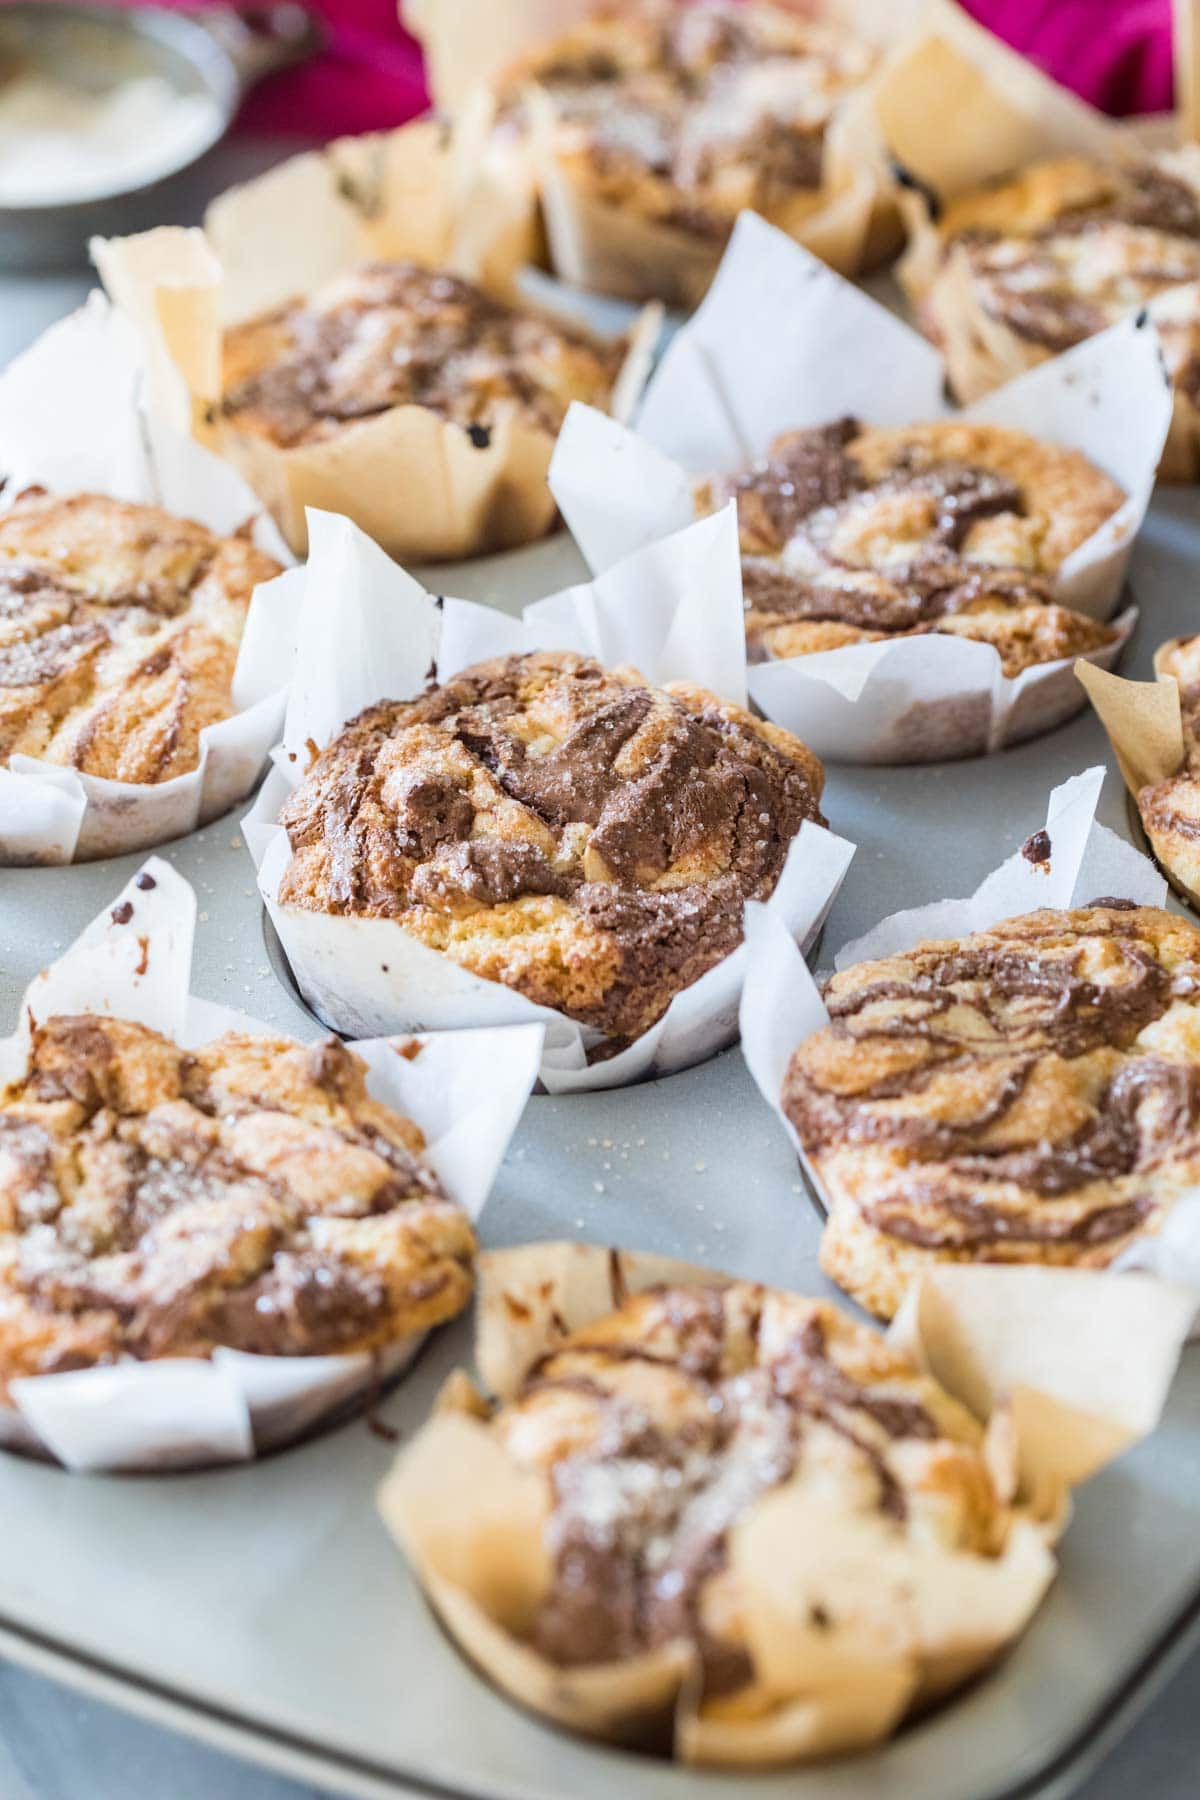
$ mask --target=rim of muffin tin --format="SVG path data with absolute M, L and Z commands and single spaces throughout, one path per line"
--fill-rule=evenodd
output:
M 350 1034 L 339 1032 L 322 1020 L 303 994 L 267 907 L 260 903 L 261 933 L 268 962 L 277 980 L 294 1003 L 324 1033 L 335 1036 L 346 1042 L 353 1042 Z M 643 1077 L 638 1081 L 621 1085 L 638 1086 L 651 1081 L 670 1081 L 738 1047 L 739 1039 L 699 1062 L 666 1075 Z M 827 927 L 824 921 L 804 957 L 815 974 Z M 809 1195 L 822 1220 L 826 1213 L 810 1186 Z M 535 1097 L 548 1092 L 539 1079 L 532 1090 Z M 809 1180 L 806 1171 L 802 1171 L 807 1186 Z
M 1145 829 L 1136 798 L 1133 793 L 1126 789 L 1126 814 L 1133 843 L 1137 849 L 1151 861 L 1167 883 L 1171 891 L 1180 902 L 1185 905 L 1192 916 L 1200 920 L 1200 898 L 1189 890 L 1158 857 Z

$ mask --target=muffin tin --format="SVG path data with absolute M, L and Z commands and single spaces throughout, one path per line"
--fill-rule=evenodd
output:
M 0 1650 L 32 1667 L 333 1790 L 369 1796 L 432 1795 L 494 1800 L 599 1800 L 624 1780 L 645 1800 L 746 1792 L 745 1776 L 706 1775 L 583 1744 L 534 1721 L 491 1690 L 442 1636 L 374 1511 L 374 1491 L 402 1439 L 422 1422 L 444 1374 L 471 1354 L 466 1319 L 433 1336 L 408 1378 L 375 1410 L 249 1466 L 190 1475 L 77 1479 L 15 1456 L 2 1461 L 12 1530 L 0 1536 Z M 872 1791 L 923 1800 L 963 1800 L 1067 1791 L 1200 1634 L 1200 1354 L 1186 1354 L 1161 1430 L 1081 1492 L 1055 1588 L 1016 1650 L 986 1678 L 872 1755 L 754 1778 L 755 1793 L 826 1800 Z M 832 1291 L 816 1269 L 819 1228 L 792 1151 L 735 1050 L 666 1080 L 592 1095 L 532 1098 L 481 1221 L 487 1245 L 563 1236 L 650 1248 L 818 1294 Z M 1108 755 L 1101 726 L 1089 711 L 1058 732 L 992 758 L 913 768 L 830 768 L 826 813 L 860 847 L 825 933 L 825 956 L 890 912 L 972 886 L 1041 821 L 1051 786 Z M 232 813 L 161 852 L 196 886 L 200 910 L 194 970 L 196 991 L 311 1039 L 319 1032 L 272 970 L 251 863 Z M 7 870 L 0 877 L 0 1018 L 10 1022 L 25 984 L 130 877 L 138 857 L 72 868 Z M 1158 498 L 1134 557 L 1133 582 L 1144 617 L 1126 672 L 1147 673 L 1153 644 L 1191 625 L 1189 573 L 1200 561 L 1200 495 L 1175 492 Z M 562 537 L 515 556 L 425 578 L 513 610 L 578 573 L 572 545 Z M 1101 803 L 1104 821 L 1129 836 L 1124 796 L 1114 770 Z

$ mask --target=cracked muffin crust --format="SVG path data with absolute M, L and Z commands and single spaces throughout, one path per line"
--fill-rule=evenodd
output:
M 1161 781 L 1142 787 L 1136 796 L 1139 813 L 1158 862 L 1193 896 L 1200 896 L 1200 637 L 1188 636 L 1169 641 L 1159 649 L 1154 658 L 1155 674 L 1172 676 L 1178 684 L 1184 756 L 1179 771 Z
M 29 488 L 0 518 L 0 764 L 18 752 L 112 780 L 142 784 L 160 783 L 198 767 L 201 731 L 234 713 L 231 684 L 254 586 L 280 573 L 280 565 L 241 535 L 223 538 L 196 523 L 155 508 L 88 494 L 60 496 Z
M 16 1377 L 78 1369 L 128 1358 L 206 1357 L 219 1345 L 259 1354 L 301 1356 L 379 1349 L 461 1312 L 471 1294 L 475 1235 L 463 1211 L 446 1198 L 422 1155 L 424 1139 L 413 1123 L 369 1098 L 363 1062 L 335 1039 L 307 1047 L 287 1039 L 231 1033 L 193 1052 L 138 1024 L 104 1016 L 54 1016 L 34 1026 L 29 1072 L 0 1095 L 0 1395 Z
M 943 348 L 950 384 L 958 400 L 968 403 L 1026 369 L 1149 305 L 1175 392 L 1175 417 L 1163 472 L 1171 478 L 1193 479 L 1200 437 L 1200 302 L 1189 285 L 1200 281 L 1200 155 L 1191 147 L 1122 166 L 1109 166 L 1076 156 L 1039 162 L 1017 177 L 951 203 L 936 225 L 936 248 L 911 284 L 924 330 Z
M 804 18 L 788 7 L 714 0 L 687 5 L 667 2 L 632 10 L 606 7 L 508 72 L 501 99 L 511 120 L 529 83 L 535 84 L 553 111 L 553 151 L 563 170 L 597 200 L 719 245 L 729 236 L 739 211 L 750 208 L 773 220 L 816 206 L 822 185 L 825 132 L 840 102 L 873 73 L 876 52 L 842 32 Z
M 545 1478 L 549 1494 L 543 1535 L 551 1576 L 527 1628 L 530 1647 L 560 1667 L 616 1663 L 683 1640 L 696 1649 L 702 1674 L 701 1711 L 714 1718 L 752 1717 L 771 1702 L 757 1678 L 739 1614 L 738 1576 L 729 1559 L 729 1533 L 768 1492 L 795 1483 L 843 1512 L 879 1518 L 898 1539 L 986 1556 L 1000 1552 L 1010 1515 L 992 1483 L 982 1450 L 983 1430 L 967 1411 L 870 1328 L 851 1321 L 835 1305 L 741 1281 L 724 1284 L 658 1286 L 615 1302 L 612 1314 L 571 1333 L 532 1366 L 514 1396 L 491 1415 L 489 1429 L 519 1468 Z
M 480 977 L 499 982 L 602 1033 L 610 1050 L 642 1035 L 672 1000 L 741 942 L 744 901 L 769 897 L 804 819 L 820 822 L 821 764 L 796 738 L 701 689 L 678 684 L 652 689 L 635 673 L 566 653 L 537 653 L 482 662 L 408 702 L 384 702 L 361 713 L 316 759 L 279 814 L 293 853 L 278 890 L 279 903 L 344 916 L 384 918 Z
M 831 1023 L 798 1045 L 785 1077 L 780 1100 L 824 1189 L 830 1210 L 821 1248 L 821 1267 L 863 1306 L 886 1318 L 896 1310 L 910 1281 L 930 1259 L 1107 1266 L 1137 1235 L 1156 1230 L 1176 1196 L 1200 1180 L 1200 929 L 1160 909 L 1103 900 L 1086 909 L 1036 911 L 959 940 L 922 942 L 906 953 L 854 966 L 834 976 L 824 992 Z M 1047 849 L 1034 838 L 1026 851 L 1036 862 Z
M 753 661 L 795 656 L 901 635 L 948 634 L 993 644 L 1008 678 L 1038 664 L 1091 653 L 1114 642 L 1116 631 L 1055 601 L 1054 577 L 1066 557 L 1095 532 L 1126 498 L 1120 488 L 1080 453 L 990 424 L 951 420 L 897 429 L 871 428 L 849 418 L 778 437 L 765 460 L 740 474 L 703 480 L 696 488 L 697 510 L 708 513 L 737 500 L 749 653 Z
M 404 405 L 420 406 L 464 428 L 483 449 L 503 407 L 515 407 L 530 426 L 554 437 L 574 399 L 606 409 L 627 351 L 625 339 L 603 340 L 533 312 L 509 308 L 466 281 L 406 261 L 364 265 L 310 295 L 231 328 L 223 337 L 224 391 L 220 412 L 225 421 L 285 449 L 327 440 L 350 426 Z

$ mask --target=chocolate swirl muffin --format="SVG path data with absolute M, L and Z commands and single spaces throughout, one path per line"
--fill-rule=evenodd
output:
M 368 1097 L 363 1062 L 335 1039 L 310 1047 L 284 1039 L 231 1033 L 195 1051 L 184 1051 L 152 1030 L 122 1019 L 57 1015 L 34 1026 L 29 1073 L 0 1093 L 0 1396 L 14 1378 L 90 1367 L 129 1358 L 206 1357 L 219 1345 L 259 1354 L 301 1356 L 380 1349 L 462 1311 L 471 1293 L 475 1237 L 464 1213 L 446 1197 L 422 1155 L 424 1140 L 415 1125 Z
M 1166 871 L 1193 897 L 1200 897 L 1200 637 L 1190 636 L 1168 641 L 1155 655 L 1155 673 L 1173 677 L 1178 684 L 1184 759 L 1177 772 L 1158 782 L 1142 787 L 1136 795 L 1140 815 L 1155 854 Z
M 356 424 L 401 406 L 422 407 L 466 429 L 482 449 L 506 409 L 516 409 L 529 426 L 554 437 L 572 400 L 606 408 L 627 350 L 625 339 L 602 340 L 536 313 L 508 307 L 467 282 L 405 261 L 363 265 L 316 292 L 232 328 L 224 335 L 224 392 L 220 410 L 223 422 L 288 450 L 326 440 Z
M 875 429 L 848 418 L 778 437 L 763 461 L 734 476 L 708 478 L 696 487 L 697 509 L 706 513 L 737 500 L 749 655 L 758 662 L 899 636 L 945 634 L 993 644 L 1008 678 L 1038 664 L 1092 653 L 1114 642 L 1113 629 L 1056 602 L 1054 578 L 1063 561 L 1121 505 L 1125 494 L 1081 454 L 993 425 L 953 419 L 899 429 Z
M 1138 1234 L 1155 1230 L 1177 1195 L 1200 1181 L 1200 929 L 1164 911 L 1103 900 L 1086 909 L 1032 912 L 960 940 L 918 943 L 911 951 L 837 973 L 825 991 L 830 1023 L 796 1048 L 784 1081 L 781 1102 L 825 1191 L 830 1211 L 820 1253 L 823 1270 L 864 1305 L 884 1318 L 895 1312 L 911 1279 L 930 1259 L 1107 1266 Z M 1031 839 L 1030 858 L 1045 857 L 1046 845 Z
M 554 119 L 553 150 L 562 170 L 594 200 L 716 245 L 727 240 L 739 212 L 748 207 L 781 224 L 815 208 L 822 184 L 825 132 L 840 102 L 873 73 L 876 52 L 840 31 L 812 22 L 788 7 L 709 0 L 687 5 L 668 0 L 634 9 L 599 6 L 594 16 L 524 60 L 502 83 L 502 106 L 510 121 L 518 116 L 526 88 L 533 82 L 548 102 Z
M 281 904 L 344 916 L 384 918 L 480 977 L 501 982 L 599 1032 L 610 1051 L 643 1034 L 673 999 L 740 943 L 744 902 L 773 892 L 791 842 L 806 819 L 820 822 L 821 765 L 797 739 L 702 690 L 681 684 L 651 689 L 631 669 L 608 670 L 579 654 L 539 653 L 479 663 L 411 701 L 382 703 L 361 713 L 318 757 L 279 815 L 293 852 L 277 893 Z
M 560 1668 L 610 1665 L 682 1642 L 698 1657 L 702 1718 L 755 1719 L 773 1703 L 757 1675 L 739 1614 L 738 1571 L 730 1559 L 729 1534 L 771 1490 L 790 1483 L 846 1515 L 865 1514 L 882 1521 L 893 1538 L 989 1558 L 1001 1550 L 1010 1514 L 989 1477 L 979 1424 L 929 1377 L 831 1304 L 739 1281 L 721 1285 L 671 1285 L 638 1292 L 595 1323 L 574 1331 L 533 1365 L 515 1394 L 492 1414 L 488 1428 L 519 1469 L 545 1478 L 547 1493 L 543 1533 L 550 1575 L 525 1632 L 530 1648 Z
M 1200 281 L 1200 155 L 1191 147 L 1118 167 L 1070 156 L 1038 163 L 1014 178 L 952 203 L 938 222 L 928 253 L 910 261 L 906 281 L 925 330 L 944 350 L 950 385 L 959 401 L 971 401 L 1025 370 L 1149 304 L 1176 394 L 1175 417 L 1162 472 L 1172 479 L 1194 479 L 1200 426 L 1195 407 L 1200 388 L 1200 303 L 1190 285 Z
M 160 510 L 89 494 L 58 496 L 27 489 L 0 518 L 0 764 L 19 753 L 117 781 L 141 784 L 161 783 L 198 767 L 201 731 L 234 713 L 231 684 L 253 588 L 280 573 L 280 565 L 241 535 L 224 539 L 196 523 Z

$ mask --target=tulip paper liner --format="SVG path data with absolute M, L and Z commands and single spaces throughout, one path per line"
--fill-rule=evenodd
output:
M 50 1454 L 72 1470 L 178 1468 L 244 1460 L 287 1443 L 400 1371 L 417 1352 L 425 1334 L 413 1334 L 381 1352 L 308 1357 L 259 1355 L 218 1348 L 211 1359 L 126 1360 L 67 1373 L 18 1378 L 10 1383 L 16 1408 L 0 1408 L 0 1443 Z M 0 1090 L 25 1074 L 30 1050 L 30 1022 L 65 1013 L 105 1014 L 135 1021 L 191 1048 L 231 1030 L 279 1035 L 278 1029 L 188 994 L 196 904 L 191 886 L 161 859 L 151 858 L 57 962 L 37 977 L 26 992 L 16 1033 L 0 1043 Z M 427 1139 L 426 1157 L 448 1194 L 475 1220 L 481 1211 L 535 1078 L 541 1049 L 541 1027 L 531 1025 L 426 1038 L 417 1056 L 400 1055 L 386 1037 L 350 1045 L 368 1063 L 370 1095 L 416 1122 Z
M 1095 766 L 1055 788 L 1050 795 L 1044 829 L 1051 848 L 1047 859 L 1034 863 L 1017 850 L 967 898 L 944 900 L 893 915 L 836 954 L 836 969 L 901 953 L 922 941 L 961 938 L 1037 909 L 1085 907 L 1102 896 L 1129 900 L 1140 906 L 1162 907 L 1167 900 L 1167 883 L 1154 864 L 1131 844 L 1098 822 L 1095 813 L 1106 773 Z M 778 1117 L 797 1151 L 806 1180 L 824 1212 L 829 1213 L 831 1200 L 781 1105 L 781 1091 L 791 1058 L 800 1043 L 830 1022 L 816 980 L 761 907 L 747 907 L 746 938 L 749 955 L 740 1015 L 743 1054 L 760 1093 Z M 1200 1302 L 1200 1195 L 1178 1200 L 1159 1236 L 1142 1239 L 1113 1264 L 1113 1268 L 1139 1267 L 1185 1284 Z
M 599 294 L 636 300 L 650 296 L 689 309 L 700 303 L 721 259 L 721 238 L 645 213 L 596 193 L 561 149 L 551 96 L 535 84 L 527 90 L 527 161 L 535 171 L 552 268 L 568 284 Z M 820 186 L 798 189 L 780 203 L 774 222 L 832 265 L 852 275 L 870 264 L 897 234 L 892 180 L 870 103 L 870 79 L 847 91 L 835 108 L 824 137 Z M 424 43 L 436 105 L 453 111 L 461 106 L 474 106 L 538 46 L 573 29 L 597 7 L 592 0 L 419 0 L 407 22 Z M 838 0 L 837 6 L 810 8 L 816 25 L 828 11 L 830 24 L 880 49 L 896 38 L 891 12 L 865 0 Z M 509 151 L 509 161 L 519 161 L 520 143 Z
M 279 903 L 278 889 L 292 853 L 278 811 L 308 765 L 313 746 L 324 746 L 363 708 L 384 698 L 401 699 L 421 693 L 432 669 L 441 681 L 482 658 L 541 650 L 580 651 L 610 666 L 632 663 L 650 683 L 689 681 L 744 704 L 744 661 L 736 523 L 731 508 L 637 554 L 599 578 L 529 606 L 520 621 L 487 607 L 450 599 L 438 602 L 347 520 L 313 511 L 297 665 L 282 746 L 242 828 L 258 869 L 259 890 L 308 1006 L 331 1028 L 353 1035 L 539 1020 L 547 1027 L 541 1079 L 552 1092 L 611 1087 L 691 1066 L 734 1041 L 744 959 L 742 945 L 674 998 L 655 1026 L 618 1054 L 589 1065 L 587 1054 L 603 1040 L 596 1033 L 500 984 L 480 978 L 385 919 L 336 916 Z M 790 849 L 767 911 L 802 945 L 814 942 L 854 852 L 850 843 L 806 821 Z
M 253 521 L 253 542 L 286 564 L 290 556 L 251 489 L 229 467 L 189 439 L 150 417 L 143 407 L 141 363 L 135 336 L 98 292 L 83 308 L 52 327 L 0 376 L 0 466 L 10 497 L 35 484 L 57 493 L 88 492 L 164 508 L 228 536 Z M 291 571 L 256 588 L 249 609 L 232 685 L 233 714 L 201 731 L 198 768 L 157 784 L 138 784 L 95 777 L 46 760 L 15 754 L 0 771 L 0 864 L 59 864 L 140 850 L 192 830 L 242 800 L 254 785 L 280 728 L 293 647 L 294 577 Z
M 943 397 L 940 358 L 916 332 L 754 215 L 744 213 L 704 307 L 674 338 L 644 396 L 635 432 L 579 404 L 569 412 L 551 467 L 551 490 L 588 564 L 596 572 L 694 518 L 693 479 L 705 473 L 730 473 L 762 457 L 777 434 L 852 414 L 870 424 L 891 427 L 959 416 L 1024 432 L 1080 451 L 1118 482 L 1128 497 L 1118 510 L 1062 563 L 1055 579 L 1056 599 L 1080 612 L 1106 619 L 1118 602 L 1133 541 L 1144 517 L 1171 414 L 1171 397 L 1152 324 L 1129 320 L 1011 383 L 963 415 L 951 414 Z M 749 668 L 750 694 L 767 716 L 802 736 L 818 754 L 835 761 L 890 762 L 933 760 L 994 750 L 1051 728 L 1079 709 L 1083 700 L 1067 657 L 1005 678 L 994 646 L 935 632 L 767 661 Z M 1136 615 L 1129 609 L 1116 622 L 1120 638 L 1088 660 L 1111 667 L 1127 642 Z
M 195 434 L 245 475 L 297 554 L 305 553 L 305 508 L 314 505 L 348 514 L 398 558 L 426 561 L 453 560 L 528 544 L 551 530 L 556 510 L 544 483 L 555 435 L 510 400 L 498 400 L 486 433 L 478 433 L 418 402 L 394 404 L 343 426 L 328 437 L 285 446 L 222 415 L 224 328 L 311 292 L 371 261 L 406 261 L 459 274 L 506 298 L 529 252 L 532 198 L 527 188 L 497 170 L 485 144 L 488 121 L 469 109 L 448 135 L 436 121 L 420 121 L 391 133 L 342 140 L 288 160 L 259 179 L 226 192 L 209 208 L 204 231 L 162 228 L 129 238 L 94 241 L 92 249 L 105 286 L 138 330 L 149 370 L 151 399 L 160 416 Z M 662 315 L 649 307 L 628 333 L 628 353 L 611 395 L 612 411 L 625 417 L 641 392 Z
M 556 1665 L 532 1648 L 528 1628 L 550 1579 L 548 1478 L 511 1458 L 487 1423 L 488 1406 L 460 1376 L 380 1488 L 379 1509 L 440 1618 L 457 1644 L 510 1698 L 572 1730 L 628 1746 L 673 1742 L 677 1758 L 696 1765 L 767 1766 L 863 1748 L 890 1735 L 907 1714 L 941 1697 L 992 1662 L 1027 1626 L 1057 1573 L 1051 1546 L 1068 1522 L 1070 1491 L 1156 1427 L 1192 1311 L 1188 1293 L 1146 1276 L 1117 1285 L 1084 1271 L 959 1267 L 934 1268 L 912 1286 L 888 1342 L 986 1425 L 985 1452 L 998 1493 L 1010 1503 L 1006 1538 L 994 1557 L 953 1550 L 936 1541 L 916 1543 L 878 1517 L 811 1490 L 803 1471 L 753 1500 L 730 1531 L 724 1580 L 736 1582 L 738 1619 L 758 1693 L 771 1701 L 748 1716 L 714 1716 L 702 1707 L 696 1652 L 686 1637 L 617 1662 Z M 659 1257 L 572 1243 L 542 1243 L 481 1257 L 476 1360 L 484 1382 L 501 1402 L 513 1396 L 537 1360 L 640 1290 L 663 1282 L 720 1283 L 724 1276 Z
M 1130 680 L 1079 666 L 1078 675 L 1106 731 L 1128 792 L 1135 819 L 1152 856 L 1159 863 L 1174 891 L 1196 911 L 1200 911 L 1200 897 L 1181 875 L 1157 857 L 1140 811 L 1139 798 L 1142 789 L 1185 774 L 1186 761 L 1182 719 L 1182 698 L 1177 677 L 1163 668 L 1163 661 L 1179 640 L 1170 640 L 1155 651 L 1155 681 Z

